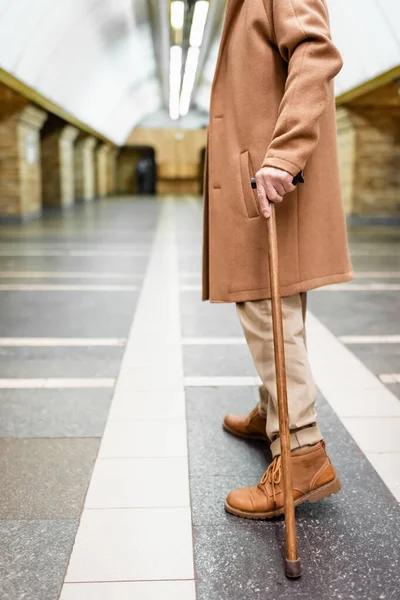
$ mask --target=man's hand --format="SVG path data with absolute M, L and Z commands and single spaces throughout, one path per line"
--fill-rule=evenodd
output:
M 269 202 L 278 203 L 282 201 L 285 194 L 295 190 L 295 186 L 293 184 L 293 176 L 289 173 L 283 170 L 271 167 L 263 167 L 256 173 L 257 191 L 261 214 L 267 219 L 270 215 L 270 209 Z

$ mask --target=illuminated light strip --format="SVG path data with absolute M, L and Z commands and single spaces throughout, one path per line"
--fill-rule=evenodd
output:
M 209 6 L 209 2 L 205 0 L 198 0 L 195 5 L 193 18 L 190 35 L 190 47 L 187 56 L 180 101 L 180 113 L 183 117 L 188 114 L 195 82 L 199 59 L 200 49 L 203 39 Z
M 183 1 L 179 0 L 176 0 L 171 3 L 171 24 L 174 29 L 179 30 L 183 30 L 184 20 L 184 11 L 185 5 Z
M 200 49 L 196 47 L 191 47 L 188 51 L 184 76 L 180 101 L 180 114 L 183 116 L 188 114 L 190 106 L 191 98 L 194 86 L 199 59 Z
M 196 2 L 194 12 L 191 30 L 190 35 L 190 46 L 195 47 L 200 47 L 202 43 L 206 21 L 209 7 L 209 2 L 205 0 L 200 0 Z
M 179 118 L 180 112 L 179 108 L 180 104 L 181 68 L 182 70 L 182 48 L 179 46 L 172 46 L 170 50 L 170 107 L 169 105 L 171 119 L 175 120 Z

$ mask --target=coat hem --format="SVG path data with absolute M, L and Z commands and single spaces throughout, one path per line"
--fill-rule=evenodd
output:
M 343 283 L 351 281 L 354 277 L 354 273 L 352 270 L 345 273 L 340 274 L 323 276 L 293 284 L 281 287 L 281 296 L 283 297 L 295 295 L 299 293 L 310 291 L 317 288 L 329 285 Z M 208 300 L 212 303 L 231 303 L 267 299 L 271 298 L 271 292 L 269 288 L 263 288 L 259 289 L 244 290 L 228 292 L 226 297 L 221 298 L 213 297 L 212 294 L 203 294 L 203 302 Z

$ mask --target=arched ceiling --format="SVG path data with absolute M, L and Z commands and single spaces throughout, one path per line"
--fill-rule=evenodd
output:
M 344 66 L 336 81 L 336 90 L 338 95 L 347 92 L 356 87 L 399 65 L 400 65 L 400 0 L 328 0 L 330 12 L 333 38 L 340 50 L 344 59 Z
M 146 0 L 0 0 L 0 67 L 26 84 L 96 131 L 118 144 L 122 144 L 134 125 L 147 115 L 159 109 L 161 102 L 161 91 L 157 73 L 151 28 Z
M 341 95 L 391 69 L 400 65 L 400 0 L 327 0 L 330 12 L 333 39 L 341 52 L 344 59 L 344 66 L 336 81 L 336 95 Z M 196 96 L 196 101 L 200 109 L 206 110 L 209 104 L 211 85 L 217 58 L 220 34 L 220 30 L 212 42 L 199 84 Z M 224 0 L 212 0 L 218 3 L 224 4 Z
M 123 144 L 133 127 L 140 123 L 150 123 L 152 114 L 163 115 L 168 104 L 169 89 L 169 56 L 170 36 L 167 0 L 0 0 L 0 67 L 95 131 L 119 145 Z M 330 8 L 333 37 L 344 58 L 345 66 L 336 81 L 337 94 L 342 94 L 400 64 L 400 0 L 327 0 Z M 194 96 L 194 105 L 201 115 L 208 111 L 211 86 L 216 62 L 226 0 L 212 0 L 205 29 Z

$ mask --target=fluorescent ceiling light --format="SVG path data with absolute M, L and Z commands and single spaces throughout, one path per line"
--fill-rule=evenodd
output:
M 183 1 L 178 0 L 171 2 L 171 24 L 173 28 L 179 30 L 183 29 L 184 21 L 184 10 L 185 6 Z
M 190 35 L 190 45 L 196 47 L 200 47 L 202 43 L 209 5 L 209 2 L 205 0 L 198 0 L 195 5 L 194 13 L 192 23 Z
M 191 98 L 194 86 L 199 59 L 200 49 L 196 47 L 190 47 L 187 56 L 182 88 L 180 99 L 180 114 L 183 116 L 188 114 L 190 106 Z
M 180 91 L 181 83 L 182 55 L 182 48 L 179 46 L 172 46 L 170 50 L 170 104 L 169 106 L 171 119 L 175 120 L 179 118 L 180 111 L 179 108 Z

